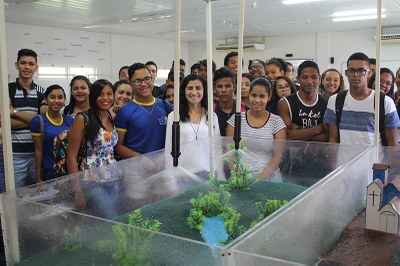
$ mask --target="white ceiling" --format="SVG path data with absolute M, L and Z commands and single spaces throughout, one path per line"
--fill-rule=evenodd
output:
M 5 16 L 6 22 L 34 25 L 58 27 L 73 29 L 122 34 L 151 38 L 174 40 L 175 6 L 175 0 L 5 0 Z M 245 26 L 244 33 L 245 37 L 276 36 L 307 33 L 343 31 L 362 29 L 372 29 L 376 27 L 376 20 L 355 21 L 335 23 L 331 21 L 331 16 L 334 12 L 376 8 L 377 0 L 323 0 L 319 2 L 290 5 L 284 5 L 281 0 L 247 0 L 245 6 Z M 211 2 L 212 9 L 213 39 L 237 38 L 238 34 L 240 0 L 215 0 Z M 206 39 L 206 0 L 182 0 L 181 30 L 188 30 L 194 32 L 181 34 L 181 41 L 200 41 Z M 382 27 L 400 27 L 400 0 L 383 0 L 382 7 L 387 17 L 382 20 Z M 84 24 L 101 23 L 103 27 L 88 29 L 84 29 Z M 132 17 L 138 17 L 138 21 L 133 24 Z M 159 16 L 173 16 L 161 20 Z M 150 20 L 143 20 L 150 17 L 154 18 Z

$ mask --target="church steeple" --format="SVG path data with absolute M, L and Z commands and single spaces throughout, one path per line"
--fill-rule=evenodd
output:
M 389 164 L 381 163 L 375 163 L 372 168 L 373 170 L 373 179 L 372 177 L 373 182 L 377 178 L 381 180 L 382 184 L 386 185 L 388 180 L 387 181 L 388 175 L 388 169 L 390 168 Z

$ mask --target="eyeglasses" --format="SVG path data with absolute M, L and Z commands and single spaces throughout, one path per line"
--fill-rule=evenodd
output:
M 289 90 L 290 86 L 291 85 L 287 84 L 282 86 L 277 86 L 276 89 L 278 91 L 284 92 L 285 91 L 290 90 L 290 88 Z
M 365 76 L 368 70 L 366 69 L 350 69 L 352 68 L 346 70 L 346 74 L 350 75 L 354 75 L 356 74 L 360 76 Z
M 148 76 L 143 79 L 135 79 L 131 81 L 134 85 L 138 86 L 142 84 L 144 82 L 145 84 L 149 84 L 152 80 L 152 77 L 150 76 Z
M 257 71 L 264 69 L 264 67 L 262 66 L 252 66 L 248 69 L 251 71 L 256 71 L 259 70 Z
M 381 79 L 380 82 L 381 85 L 384 85 L 382 84 L 389 86 L 389 88 L 392 84 L 392 82 L 390 81 L 386 81 Z

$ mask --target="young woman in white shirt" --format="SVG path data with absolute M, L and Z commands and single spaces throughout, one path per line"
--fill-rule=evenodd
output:
M 180 144 L 196 141 L 200 143 L 202 139 L 208 137 L 208 113 L 209 111 L 207 103 L 207 83 L 205 79 L 198 75 L 194 74 L 189 74 L 182 82 L 180 86 L 180 103 L 179 110 L 176 109 L 168 115 L 167 124 L 167 130 L 166 134 L 165 147 L 167 151 L 171 149 L 172 143 L 172 126 L 174 118 L 174 112 L 179 111 L 180 119 Z M 180 165 L 193 172 L 193 173 L 197 173 L 205 171 L 209 171 L 209 157 L 208 145 L 196 145 L 196 160 L 193 160 L 192 154 L 194 150 L 189 150 L 185 149 L 185 146 L 181 146 L 181 151 L 182 155 L 179 157 Z M 213 126 L 214 136 L 220 136 L 218 119 L 217 115 L 213 112 Z

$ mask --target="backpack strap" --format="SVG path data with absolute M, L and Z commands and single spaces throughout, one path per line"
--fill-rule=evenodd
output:
M 347 90 L 345 91 L 339 92 L 337 95 L 335 103 L 336 122 L 336 123 L 338 134 L 337 132 L 338 139 L 339 144 L 340 142 L 339 125 L 341 121 L 341 117 L 345 99 L 346 96 L 348 91 Z
M 86 133 L 86 129 L 88 122 L 88 113 L 86 110 L 85 112 L 81 112 L 76 115 L 82 114 L 81 115 L 83 116 L 84 120 L 84 133 L 82 141 L 81 146 L 78 153 L 78 168 L 80 168 L 84 160 L 87 162 L 87 146 Z M 80 170 L 82 170 L 81 168 Z
M 384 92 L 380 92 L 379 111 L 379 129 L 381 140 L 383 146 L 387 146 L 387 143 L 385 133 L 385 126 L 384 122 L 385 118 L 385 98 L 386 96 Z
M 14 106 L 14 100 L 16 93 L 16 83 L 14 82 L 8 84 L 9 92 L 9 96 L 11 105 Z
M 44 123 L 43 119 L 41 115 L 38 115 L 40 123 L 41 137 L 41 141 L 43 147 L 44 130 Z
M 168 102 L 164 99 L 160 99 L 163 101 L 164 108 L 167 114 L 167 117 L 169 113 L 173 111 L 173 109 L 170 109 L 169 111 L 168 106 L 166 102 Z
M 385 134 L 385 126 L 384 122 L 385 114 L 385 93 L 381 92 L 380 92 L 379 113 L 379 130 L 382 143 L 382 145 L 386 146 L 387 144 Z M 336 123 L 338 131 L 338 140 L 340 143 L 339 126 L 341 120 L 341 116 L 344 104 L 344 101 L 348 91 L 346 90 L 347 91 L 339 92 L 337 96 L 335 104 L 336 118 Z

